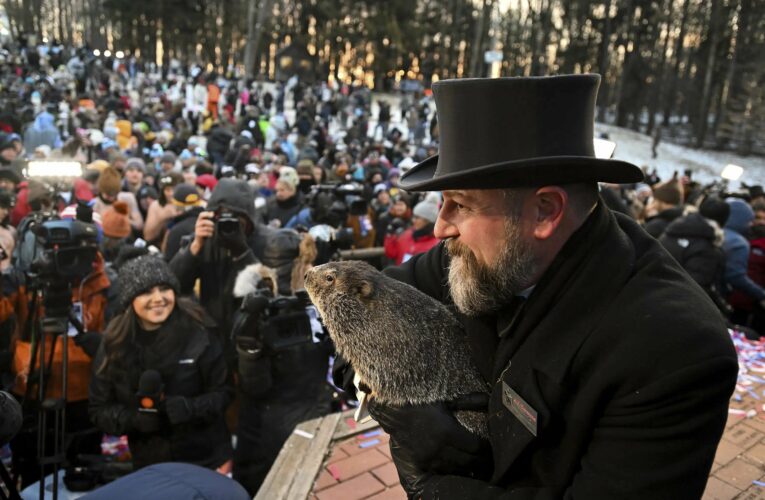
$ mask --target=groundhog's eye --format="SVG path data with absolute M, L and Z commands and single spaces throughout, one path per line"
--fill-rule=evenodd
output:
M 325 278 L 328 283 L 332 283 L 334 280 L 334 276 L 330 274 L 327 274 Z

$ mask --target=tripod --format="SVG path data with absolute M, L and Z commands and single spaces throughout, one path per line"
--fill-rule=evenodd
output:
M 67 283 L 46 283 L 45 291 L 38 289 L 35 296 L 32 314 L 36 315 L 39 310 L 38 305 L 42 302 L 45 307 L 45 314 L 37 323 L 35 343 L 32 349 L 30 367 L 30 383 L 27 387 L 27 396 L 32 394 L 32 379 L 37 383 L 37 394 L 39 403 L 38 418 L 37 449 L 40 469 L 40 498 L 44 498 L 46 470 L 50 465 L 53 471 L 52 496 L 54 500 L 58 499 L 59 479 L 59 471 L 66 461 L 66 411 L 68 376 L 68 343 L 70 339 L 67 334 L 71 313 L 71 285 Z M 59 338 L 61 338 L 62 360 L 61 373 L 62 389 L 59 397 L 47 397 L 48 380 L 51 376 L 56 348 Z M 53 438 L 52 446 L 48 444 L 49 422 L 52 422 Z M 46 355 L 46 339 L 50 339 L 50 354 Z M 77 321 L 75 325 L 81 332 L 82 326 Z M 40 368 L 35 372 L 34 368 L 36 364 Z

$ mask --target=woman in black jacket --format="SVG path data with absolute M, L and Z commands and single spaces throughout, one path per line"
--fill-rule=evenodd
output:
M 226 365 L 220 343 L 206 328 L 203 309 L 186 299 L 176 300 L 179 288 L 178 281 L 163 259 L 144 255 L 127 263 L 120 270 L 120 305 L 123 311 L 110 322 L 95 360 L 89 395 L 89 413 L 94 424 L 106 433 L 117 435 L 127 434 L 135 468 L 166 461 L 192 463 L 214 469 L 226 469 L 232 454 L 231 439 L 224 420 L 224 412 L 231 399 L 231 394 Z

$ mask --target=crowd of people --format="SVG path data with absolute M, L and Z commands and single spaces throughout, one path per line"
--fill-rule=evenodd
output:
M 0 309 L 0 342 L 3 388 L 20 398 L 28 415 L 37 415 L 39 400 L 34 356 L 41 338 L 39 322 L 49 312 L 40 307 L 37 258 L 52 251 L 40 241 L 38 228 L 51 220 L 77 220 L 95 227 L 97 251 L 88 272 L 68 281 L 72 305 L 82 323 L 68 344 L 67 429 L 73 438 L 67 458 L 75 464 L 78 454 L 99 453 L 103 435 L 127 436 L 134 468 L 165 461 L 189 462 L 230 474 L 255 494 L 286 438 L 298 422 L 340 409 L 342 403 L 326 376 L 334 348 L 320 330 L 301 337 L 295 324 L 280 325 L 272 304 L 278 297 L 289 297 L 307 311 L 299 293 L 308 267 L 341 257 L 343 249 L 377 249 L 366 255 L 376 267 L 400 264 L 438 244 L 433 232 L 442 201 L 439 193 L 409 193 L 397 187 L 400 175 L 438 151 L 438 127 L 429 95 L 405 95 L 393 100 L 370 93 L 368 89 L 330 82 L 307 84 L 295 79 L 277 84 L 208 72 L 195 65 L 160 71 L 133 58 L 96 57 L 86 48 L 68 48 L 54 42 L 29 48 L 23 41 L 4 49 L 0 94 L 0 265 L 3 275 Z M 703 186 L 693 182 L 690 172 L 662 181 L 648 171 L 645 184 L 600 186 L 601 196 L 611 209 L 630 215 L 665 246 L 731 322 L 765 332 L 765 194 L 760 186 L 729 194 L 723 185 Z M 10 443 L 13 467 L 25 486 L 39 479 L 40 469 L 36 451 L 37 427 L 29 424 Z M 63 339 L 49 339 L 47 353 L 54 353 L 46 397 L 61 397 L 63 387 L 55 372 L 62 359 Z M 52 167 L 78 161 L 82 174 L 65 179 L 62 175 L 30 176 L 32 161 Z

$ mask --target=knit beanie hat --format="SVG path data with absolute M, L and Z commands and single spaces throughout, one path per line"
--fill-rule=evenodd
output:
M 679 179 L 672 179 L 664 183 L 659 184 L 653 188 L 653 196 L 658 200 L 671 205 L 679 205 L 683 203 L 683 191 Z
M 313 172 L 314 162 L 309 159 L 303 159 L 298 162 L 296 170 L 298 175 L 299 176 L 303 175 L 308 176 L 313 176 Z
M 413 216 L 419 217 L 428 221 L 431 223 L 435 223 L 438 216 L 439 210 L 437 205 L 429 201 L 424 201 L 419 203 L 414 207 L 413 212 Z
M 127 203 L 123 201 L 118 200 L 105 210 L 101 216 L 103 232 L 104 236 L 118 239 L 125 238 L 131 234 L 131 228 L 128 215 L 129 211 Z
M 180 289 L 179 281 L 164 259 L 151 255 L 145 255 L 126 262 L 120 269 L 118 277 L 119 289 L 119 301 L 121 308 L 125 309 L 130 306 L 135 297 L 150 290 L 155 286 L 166 285 L 172 288 L 178 296 Z
M 160 163 L 175 163 L 177 158 L 175 154 L 171 151 L 167 151 L 161 156 L 160 161 Z
M 116 196 L 121 190 L 121 177 L 118 170 L 115 168 L 110 166 L 103 170 L 100 175 L 98 181 L 97 186 L 99 193 L 112 196 Z
M 721 228 L 724 227 L 728 219 L 730 212 L 730 205 L 720 198 L 713 196 L 711 196 L 704 199 L 699 208 L 699 211 L 702 216 L 708 219 L 714 220 Z
M 86 168 L 88 170 L 93 170 L 98 172 L 102 172 L 109 167 L 109 163 L 105 160 L 99 159 L 88 164 Z
M 146 165 L 142 158 L 135 157 L 129 159 L 126 163 L 125 170 L 130 169 L 134 169 L 139 170 L 144 173 L 146 172 Z
M 279 169 L 279 180 L 283 180 L 289 183 L 294 187 L 297 187 L 299 183 L 299 179 L 297 171 L 293 167 L 284 166 Z

